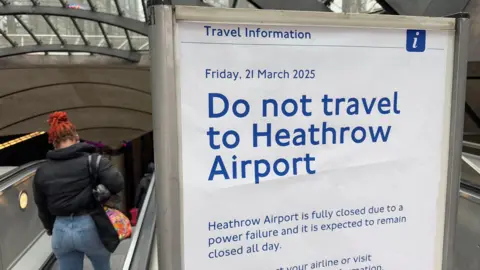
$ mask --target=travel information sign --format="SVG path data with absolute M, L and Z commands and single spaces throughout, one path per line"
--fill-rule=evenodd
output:
M 457 105 L 452 103 L 456 19 L 406 19 L 390 22 L 380 16 L 355 18 L 344 15 L 321 15 L 306 22 L 309 13 L 293 12 L 291 23 L 284 11 L 279 16 L 285 23 L 268 22 L 269 15 L 275 17 L 275 11 L 255 11 L 253 16 L 246 11 L 178 8 L 173 29 L 175 89 L 174 102 L 177 113 L 179 185 L 182 259 L 183 269 L 212 269 L 304 270 L 311 269 L 346 270 L 424 270 L 442 269 L 445 224 L 450 217 L 446 213 L 449 190 L 447 169 L 454 158 L 449 158 L 451 112 Z

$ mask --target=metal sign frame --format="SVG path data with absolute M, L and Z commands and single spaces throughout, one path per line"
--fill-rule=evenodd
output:
M 180 6 L 173 7 L 170 0 L 150 0 L 149 5 L 149 32 L 151 63 L 154 146 L 154 151 L 158 169 L 155 173 L 157 181 L 156 186 L 157 215 L 156 230 L 158 249 L 158 265 L 160 270 L 178 270 L 183 269 L 182 203 L 180 157 L 181 146 L 179 142 L 180 130 L 178 122 L 178 84 L 176 75 L 179 71 L 175 55 L 175 25 L 177 21 L 200 21 L 231 23 L 255 23 L 285 25 L 311 25 L 344 26 L 370 28 L 444 30 L 455 32 L 455 39 L 450 43 L 454 49 L 449 55 L 450 62 L 447 66 L 453 73 L 446 78 L 446 85 L 452 84 L 451 97 L 444 106 L 450 106 L 450 123 L 445 125 L 443 134 L 445 143 L 443 164 L 448 164 L 448 169 L 441 173 L 446 180 L 440 188 L 439 201 L 445 204 L 443 209 L 437 209 L 437 213 L 446 213 L 437 222 L 444 222 L 444 232 L 437 237 L 437 246 L 436 269 L 449 270 L 454 268 L 454 242 L 460 177 L 463 130 L 469 30 L 469 16 L 457 16 L 457 18 L 436 18 L 378 15 L 321 13 L 315 12 L 244 9 L 226 9 Z

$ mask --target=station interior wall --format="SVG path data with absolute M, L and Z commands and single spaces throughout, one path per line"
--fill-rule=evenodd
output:
M 145 173 L 149 163 L 154 161 L 153 152 L 153 135 L 151 131 L 145 134 L 132 140 L 128 143 L 120 150 L 113 151 L 113 155 L 103 152 L 102 155 L 110 159 L 113 165 L 118 168 L 124 177 L 125 183 L 123 191 L 119 194 L 119 200 L 115 200 L 116 207 L 127 213 L 129 209 L 134 208 L 134 201 L 139 182 Z M 46 153 L 54 148 L 48 142 L 48 136 L 45 132 L 45 134 L 32 138 L 22 142 L 0 150 L 0 167 L 20 166 L 30 162 L 45 159 Z M 0 142 L 4 142 L 22 136 L 20 135 L 0 137 Z
M 138 137 L 152 130 L 149 61 L 147 55 L 138 63 L 133 63 L 122 60 L 99 56 L 80 55 L 70 56 L 49 56 L 30 55 L 0 59 L 0 80 L 2 84 L 0 93 L 0 136 L 29 133 L 35 131 L 44 131 L 48 129 L 47 121 L 49 113 L 59 110 L 64 110 L 68 112 L 70 118 L 75 124 L 82 138 L 92 141 L 100 142 L 113 147 L 120 145 L 123 140 L 130 140 Z
M 119 146 L 124 141 L 133 140 L 133 145 L 137 144 L 136 139 L 152 132 L 152 108 L 150 86 L 150 62 L 148 54 L 144 54 L 139 63 L 133 63 L 123 60 L 94 55 L 76 55 L 70 56 L 48 55 L 29 55 L 9 57 L 0 59 L 0 78 L 2 84 L 0 94 L 0 136 L 29 133 L 35 131 L 46 131 L 48 114 L 58 110 L 65 110 L 76 125 L 81 137 L 89 141 L 101 142 L 114 148 Z M 464 9 L 469 12 L 472 20 L 467 89 L 467 104 L 476 114 L 465 114 L 465 139 L 480 143 L 480 94 L 478 90 L 480 86 L 480 38 L 475 38 L 480 35 L 480 0 L 471 0 Z M 154 157 L 140 159 L 141 164 L 137 164 L 135 158 L 142 155 L 145 150 L 138 150 L 147 145 L 153 149 L 153 143 L 139 143 L 140 146 L 132 150 L 135 154 L 124 155 L 123 160 L 116 160 L 120 167 L 124 167 L 126 176 L 132 179 L 133 186 L 128 189 L 134 189 L 148 163 Z M 132 201 L 131 195 L 126 195 L 126 202 Z M 31 157 L 37 157 L 32 152 Z

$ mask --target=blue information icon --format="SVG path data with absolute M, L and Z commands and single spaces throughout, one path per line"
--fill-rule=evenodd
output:
M 424 52 L 426 48 L 426 31 L 424 30 L 407 30 L 406 35 L 406 50 L 409 52 Z

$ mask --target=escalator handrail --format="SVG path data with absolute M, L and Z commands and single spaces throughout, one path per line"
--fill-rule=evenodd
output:
M 467 141 L 463 141 L 463 146 L 466 147 L 472 148 L 475 149 L 480 150 L 480 144 L 478 143 Z
M 474 186 L 468 183 L 466 183 L 461 180 L 460 186 L 460 190 L 459 195 L 464 198 L 473 202 L 477 204 L 480 204 L 480 189 L 478 186 Z
M 36 160 L 38 161 L 33 161 L 22 165 L 4 174 L 0 177 L 0 183 L 18 174 L 23 172 L 23 171 L 31 169 L 33 167 L 37 166 L 42 163 L 46 161 L 44 160 Z
M 130 269 L 133 259 L 139 238 L 142 230 L 142 226 L 144 225 L 145 216 L 146 210 L 147 212 L 148 205 L 152 196 L 153 191 L 155 183 L 155 175 L 154 173 L 150 182 L 149 187 L 146 194 L 142 208 L 140 212 L 138 221 L 134 234 L 133 234 L 131 243 L 124 261 L 123 270 L 130 270 Z

